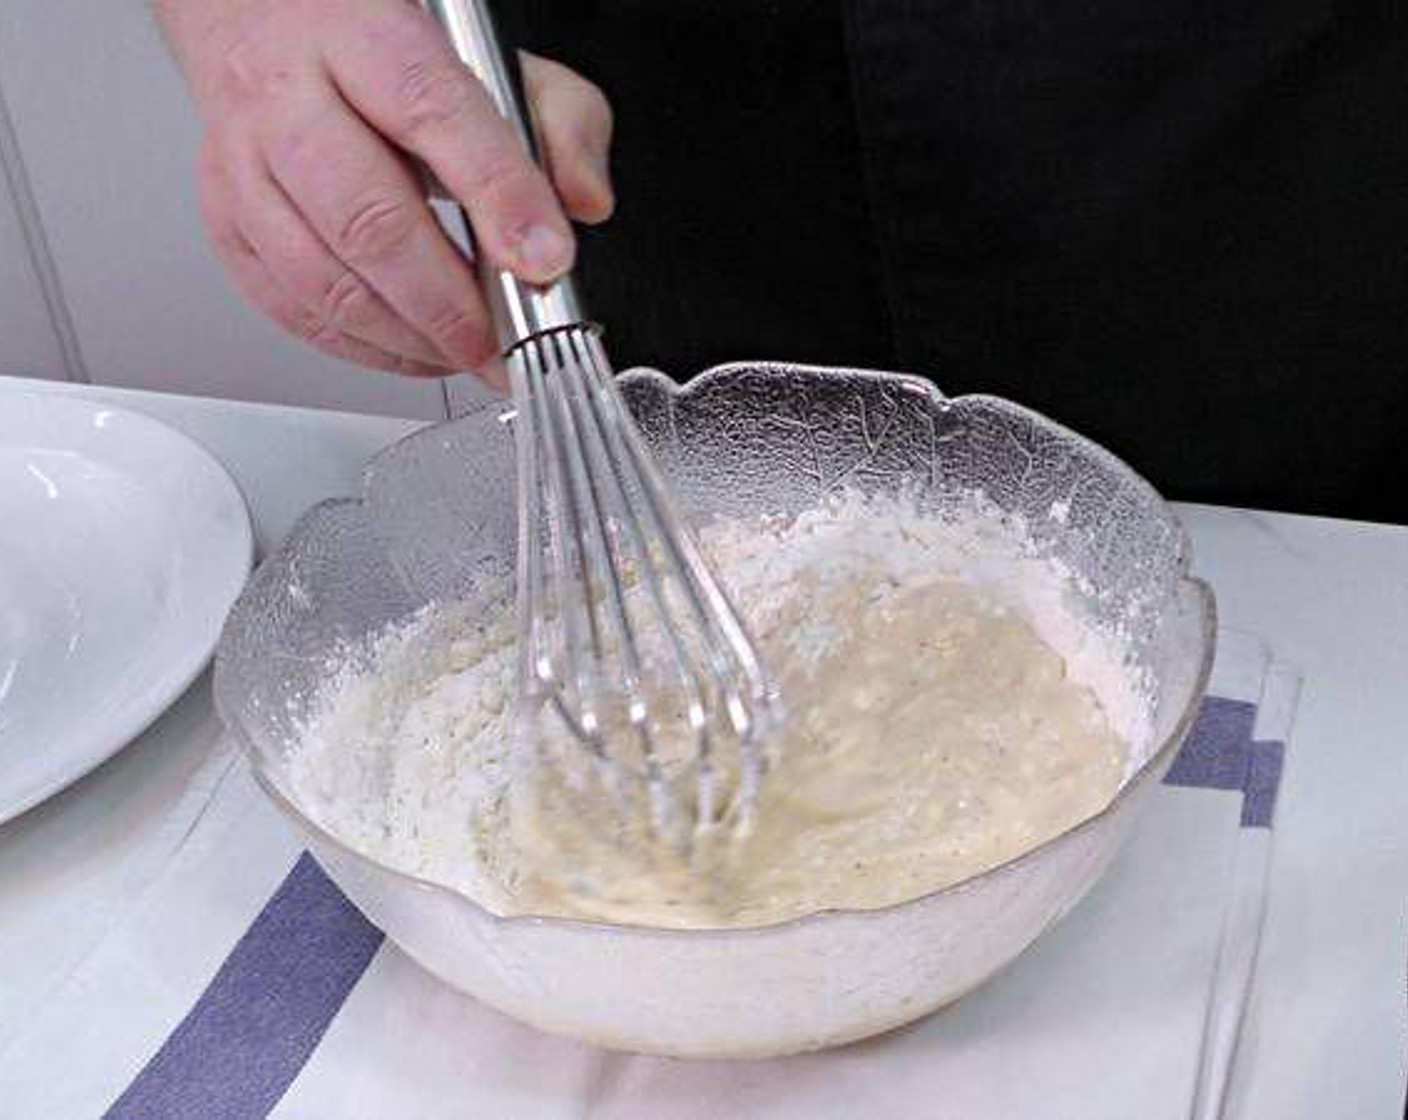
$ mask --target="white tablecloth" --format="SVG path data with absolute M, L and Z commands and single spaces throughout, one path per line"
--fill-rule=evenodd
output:
M 1294 675 L 1270 665 L 1263 646 L 1240 635 L 1224 635 L 1212 686 L 1222 708 L 1195 733 L 1190 765 L 1176 766 L 1139 826 L 1129 849 L 1084 904 L 990 985 L 927 1021 L 861 1045 L 791 1059 L 746 1063 L 685 1063 L 616 1054 L 537 1034 L 454 992 L 424 973 L 356 914 L 304 853 L 298 836 L 262 795 L 242 760 L 224 746 L 208 765 L 205 802 L 189 825 L 190 807 L 175 807 L 186 833 L 155 882 L 0 1056 L 0 1100 L 23 1100 L 30 1120 L 64 1120 L 110 1113 L 114 1120 L 273 1116 L 277 1120 L 487 1117 L 624 1120 L 748 1117 L 758 1120 L 842 1120 L 862 1113 L 958 1120 L 1038 1116 L 1091 1120 L 1184 1120 L 1204 1080 L 1202 1120 L 1214 1118 L 1230 1062 L 1265 897 L 1270 803 L 1248 803 L 1246 777 L 1219 763 L 1250 757 L 1251 740 L 1262 740 L 1281 758 L 1298 689 Z

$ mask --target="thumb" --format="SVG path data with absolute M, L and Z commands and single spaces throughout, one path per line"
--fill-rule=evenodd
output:
M 608 167 L 613 125 L 612 109 L 601 89 L 564 65 L 523 52 L 522 61 L 525 90 L 539 135 L 547 171 L 568 214 L 577 221 L 595 225 L 609 218 L 616 204 Z

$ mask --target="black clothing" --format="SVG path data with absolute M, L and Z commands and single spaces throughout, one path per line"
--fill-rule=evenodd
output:
M 619 365 L 649 363 L 684 377 L 720 360 L 766 358 L 902 369 L 931 377 L 946 393 L 995 392 L 1036 408 L 1108 445 L 1173 497 L 1408 522 L 1408 10 L 1314 0 L 740 0 L 526 0 L 536 48 L 581 70 L 605 88 L 617 113 L 617 217 L 584 239 L 582 282 Z

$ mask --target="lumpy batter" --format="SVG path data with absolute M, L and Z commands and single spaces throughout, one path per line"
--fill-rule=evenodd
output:
M 500 628 L 468 639 L 446 617 L 422 621 L 417 634 L 384 644 L 376 668 L 341 681 L 323 715 L 309 726 L 293 770 L 299 796 L 335 833 L 398 867 L 461 887 L 496 910 L 681 928 L 760 926 L 824 909 L 884 907 L 966 879 L 1042 843 L 1103 808 L 1123 780 L 1130 751 L 1091 690 L 1068 675 L 1066 662 L 1010 603 L 924 561 L 925 534 L 903 529 L 877 544 L 875 527 L 855 520 L 839 528 L 816 520 L 804 541 L 794 524 L 714 535 L 724 574 L 783 685 L 790 715 L 777 764 L 763 788 L 755 829 L 742 840 L 705 844 L 689 856 L 623 819 L 601 790 L 567 781 L 553 768 L 514 769 L 503 761 L 513 651 Z
M 1065 678 L 1063 662 L 1018 615 L 992 607 L 974 588 L 951 580 L 908 589 L 834 595 L 811 604 L 845 635 L 814 664 L 794 655 L 781 628 L 757 636 L 781 674 L 792 714 L 777 766 L 765 783 L 754 830 L 739 841 L 720 841 L 688 855 L 641 827 L 623 826 L 609 799 L 570 787 L 549 771 L 511 805 L 509 829 L 488 832 L 489 843 L 509 846 L 495 862 L 514 869 L 510 891 L 526 911 L 664 926 L 702 927 L 768 924 L 820 909 L 884 907 L 969 877 L 1042 842 L 1104 807 L 1124 774 L 1126 751 L 1090 692 Z

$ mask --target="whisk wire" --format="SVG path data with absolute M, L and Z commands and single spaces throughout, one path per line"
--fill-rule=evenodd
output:
M 580 556 L 580 528 L 569 488 L 564 485 L 565 472 L 549 392 L 542 352 L 536 345 L 521 348 L 525 373 L 518 415 L 527 417 L 534 449 L 540 458 L 533 471 L 534 489 L 529 492 L 527 509 L 541 509 L 542 518 L 525 517 L 530 550 L 538 551 L 545 522 L 547 560 L 553 572 L 553 597 L 546 595 L 541 559 L 537 560 L 537 581 L 529 600 L 519 605 L 525 621 L 521 628 L 534 652 L 531 682 L 533 695 L 546 697 L 575 736 L 604 763 L 608 760 L 592 710 L 581 705 L 588 686 L 580 675 L 586 663 L 581 654 L 583 644 L 584 586 L 573 574 L 578 570 L 573 560 Z M 566 665 L 557 666 L 552 653 L 554 644 L 560 645 Z M 561 632 L 560 643 L 551 642 L 549 627 Z
M 621 703 L 636 740 L 654 828 L 681 840 L 692 818 L 695 835 L 711 829 L 735 807 L 744 822 L 763 771 L 759 718 L 776 700 L 727 595 L 711 574 L 697 544 L 681 526 L 673 501 L 634 428 L 593 327 L 576 325 L 530 337 L 513 350 L 510 366 L 519 418 L 521 525 L 522 632 L 533 653 L 522 664 L 526 692 L 555 708 L 567 727 L 618 780 L 621 762 L 606 743 L 608 728 Z M 720 718 L 739 745 L 738 786 L 730 803 L 720 806 L 714 736 Z M 675 679 L 674 693 L 660 692 L 661 673 L 647 670 L 634 614 L 648 608 L 656 624 L 651 633 L 664 657 L 664 678 Z M 664 721 L 681 718 L 690 746 L 667 775 L 658 732 Z M 691 774 L 694 786 L 689 813 L 679 807 L 672 787 Z M 631 604 L 630 584 L 643 591 L 644 601 Z
M 645 503 L 659 540 L 681 577 L 676 581 L 702 641 L 710 668 L 741 749 L 741 803 L 745 808 L 753 804 L 768 762 L 758 743 L 768 728 L 759 726 L 753 714 L 777 717 L 780 709 L 778 691 L 761 664 L 738 613 L 673 506 L 669 491 L 652 457 L 634 426 L 624 419 L 630 414 L 610 371 L 599 339 L 592 335 L 586 339 L 594 360 L 584 365 L 594 373 L 597 390 L 609 404 L 604 412 L 620 421 L 611 425 L 618 459 L 627 463 L 640 480 Z M 749 695 L 745 698 L 738 685 L 740 677 Z
M 619 557 L 619 508 L 612 510 L 603 484 L 614 474 L 603 463 L 604 456 L 586 408 L 581 366 L 571 348 L 578 330 L 548 335 L 541 343 L 548 351 L 548 376 L 556 380 L 548 392 L 557 405 L 568 470 L 579 513 L 577 523 L 585 529 L 581 541 L 582 576 L 586 609 L 594 637 L 593 650 L 597 667 L 607 663 L 602 631 L 608 627 L 615 640 L 617 680 L 629 723 L 639 743 L 647 784 L 652 823 L 660 832 L 675 832 L 679 826 L 666 790 L 649 709 L 645 701 L 641 654 L 625 600 L 623 569 Z M 601 696 L 583 697 L 585 705 L 597 705 Z M 599 728 L 601 718 L 594 716 L 593 721 Z
M 571 376 L 583 402 L 596 458 L 612 485 L 616 515 L 608 522 L 618 528 L 623 538 L 635 543 L 630 552 L 636 562 L 640 581 L 661 619 L 670 617 L 665 578 L 655 549 L 650 547 L 651 536 L 632 500 L 619 445 L 619 414 L 612 410 L 620 402 L 601 399 L 599 383 L 605 363 L 604 355 L 592 350 L 590 332 L 572 332 L 570 338 L 578 359 Z M 703 682 L 695 671 L 681 630 L 675 626 L 665 626 L 662 631 L 670 650 L 688 726 L 696 741 L 697 789 L 695 821 L 702 828 L 714 823 L 715 793 L 711 736 L 705 703 Z

